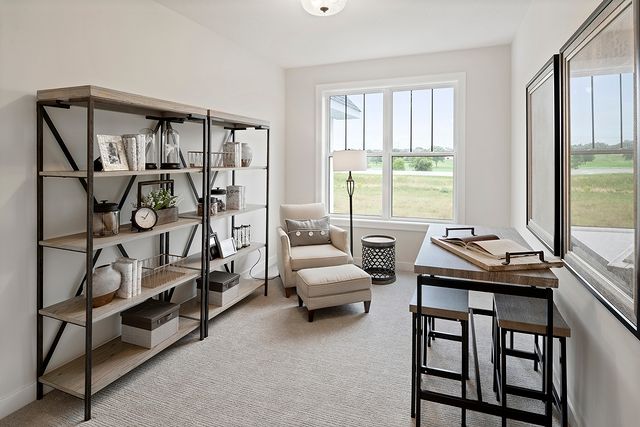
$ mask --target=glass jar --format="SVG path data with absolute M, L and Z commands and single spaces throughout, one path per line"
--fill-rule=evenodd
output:
M 120 214 L 120 210 L 117 203 L 110 203 L 103 199 L 100 203 L 94 204 L 93 225 L 93 237 L 104 237 L 116 235 L 119 233 Z
M 249 225 L 242 225 L 243 231 L 243 236 L 244 240 L 243 243 L 243 247 L 247 247 L 250 246 L 251 240 L 251 226 Z
M 202 168 L 204 165 L 204 153 L 201 151 L 188 151 L 188 163 L 191 168 Z
M 218 205 L 214 196 L 210 198 L 209 211 L 209 216 L 216 215 L 218 211 Z M 203 216 L 204 208 L 204 198 L 200 197 L 199 199 L 198 197 L 197 215 L 199 216 Z
M 226 189 L 225 189 L 218 187 L 216 188 L 211 190 L 211 196 L 215 196 L 214 197 L 215 202 L 218 204 L 218 212 L 222 212 L 226 211 L 226 205 L 225 200 L 227 192 Z
M 156 135 L 153 129 L 148 128 L 144 128 L 139 131 L 140 137 L 144 142 L 145 152 L 145 169 L 149 170 L 153 170 L 158 169 L 159 156 L 159 152 L 156 139 Z
M 241 167 L 242 152 L 241 151 L 241 144 L 238 142 L 227 142 L 223 144 L 223 148 L 224 156 L 223 155 L 224 163 L 224 167 L 235 168 Z
M 180 158 L 180 150 L 179 133 L 168 124 L 163 134 L 163 147 L 161 169 L 181 169 Z

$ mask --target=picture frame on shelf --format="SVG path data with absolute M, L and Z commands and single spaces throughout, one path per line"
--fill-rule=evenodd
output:
M 222 258 L 226 258 L 236 253 L 237 253 L 237 249 L 235 245 L 235 242 L 233 238 L 230 238 L 219 241 L 219 248 L 220 254 Z
M 97 138 L 100 157 L 104 171 L 128 171 L 129 169 L 124 143 L 122 137 L 118 135 L 102 135 L 98 134 Z
M 219 242 L 218 237 L 216 232 L 213 232 L 211 238 L 210 236 L 209 251 L 209 257 L 211 261 L 220 257 Z

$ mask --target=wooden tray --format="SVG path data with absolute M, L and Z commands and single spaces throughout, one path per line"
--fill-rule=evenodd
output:
M 479 267 L 488 271 L 510 271 L 527 270 L 546 269 L 556 267 L 563 267 L 563 260 L 556 258 L 549 259 L 542 263 L 536 255 L 511 258 L 510 264 L 506 265 L 502 264 L 503 260 L 490 257 L 445 241 L 436 237 L 431 237 L 431 241 L 435 244 L 449 251 Z

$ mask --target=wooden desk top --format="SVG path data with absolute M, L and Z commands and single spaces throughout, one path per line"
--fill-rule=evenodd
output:
M 414 273 L 423 274 L 453 278 L 519 285 L 558 288 L 558 279 L 550 269 L 501 272 L 491 272 L 482 269 L 431 242 L 431 236 L 443 236 L 447 227 L 454 227 L 458 225 L 448 224 L 432 224 L 429 228 L 414 264 Z M 529 246 L 514 228 L 501 228 L 475 227 L 476 234 L 495 234 L 502 238 L 510 239 L 528 248 Z M 454 231 L 449 234 L 456 237 L 460 233 L 468 233 L 468 231 L 458 232 Z

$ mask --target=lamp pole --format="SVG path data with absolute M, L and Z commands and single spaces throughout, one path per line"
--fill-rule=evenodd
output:
M 355 187 L 355 183 L 352 177 L 351 171 L 350 171 L 346 182 L 347 186 L 347 190 L 349 198 L 349 204 L 350 226 L 350 246 L 351 254 L 353 257 L 353 227 L 352 210 L 353 212 L 352 205 L 352 200 L 354 192 Z

